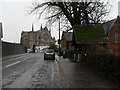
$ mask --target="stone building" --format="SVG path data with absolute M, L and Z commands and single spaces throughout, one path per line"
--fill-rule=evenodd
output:
M 55 38 L 52 38 L 51 36 L 50 29 L 49 31 L 47 27 L 43 28 L 42 29 L 42 25 L 40 29 L 41 30 L 35 31 L 34 30 L 33 25 L 32 27 L 32 31 L 22 31 L 21 36 L 21 42 L 27 49 L 31 49 L 35 46 L 48 46 L 56 44 L 55 43 Z

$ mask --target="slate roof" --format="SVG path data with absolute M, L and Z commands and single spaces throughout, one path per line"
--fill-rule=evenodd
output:
M 106 40 L 106 36 L 104 32 L 104 30 L 101 26 L 97 25 L 96 26 L 90 25 L 86 25 L 88 26 L 75 26 L 74 28 L 74 32 L 76 43 L 96 43 L 97 42 L 98 43 L 100 39 L 101 42 L 105 42 L 103 40 L 107 41 Z
M 107 37 L 107 35 L 111 29 L 113 25 L 117 20 L 118 19 L 120 18 L 119 15 L 118 17 L 107 22 L 101 24 L 95 25 L 91 25 L 90 27 L 88 26 L 82 26 L 76 27 L 74 28 L 74 32 L 76 43 L 90 43 L 95 42 L 93 43 L 98 42 L 104 42 L 108 43 L 109 41 Z M 95 26 L 97 31 L 98 29 L 98 34 L 95 30 L 94 28 Z M 91 33 L 90 31 L 91 28 Z M 99 32 L 102 31 L 104 32 Z M 104 33 L 103 35 L 101 34 Z
M 64 38 L 65 36 L 66 41 L 72 41 L 72 34 L 74 33 L 70 32 L 63 32 Z
M 92 42 L 97 43 L 109 43 L 109 41 L 107 37 L 103 37 L 101 38 L 93 39 L 88 42 L 90 43 L 94 43 Z

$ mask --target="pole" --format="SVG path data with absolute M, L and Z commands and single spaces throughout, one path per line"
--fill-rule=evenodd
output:
M 59 19 L 59 54 L 60 52 L 60 17 Z

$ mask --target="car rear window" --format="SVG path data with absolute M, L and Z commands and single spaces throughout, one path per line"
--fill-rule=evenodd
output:
M 45 51 L 48 53 L 54 53 L 54 50 L 51 50 L 49 49 Z

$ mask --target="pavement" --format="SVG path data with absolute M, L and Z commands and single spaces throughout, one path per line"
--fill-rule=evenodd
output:
M 64 71 L 66 81 L 69 87 L 67 88 L 120 88 L 120 85 L 117 84 L 112 81 L 109 80 L 101 76 L 92 69 L 88 67 L 81 63 L 76 63 L 72 62 L 68 59 L 65 59 L 61 56 L 62 57 L 58 56 L 56 57 L 58 61 L 63 69 L 63 73 Z

